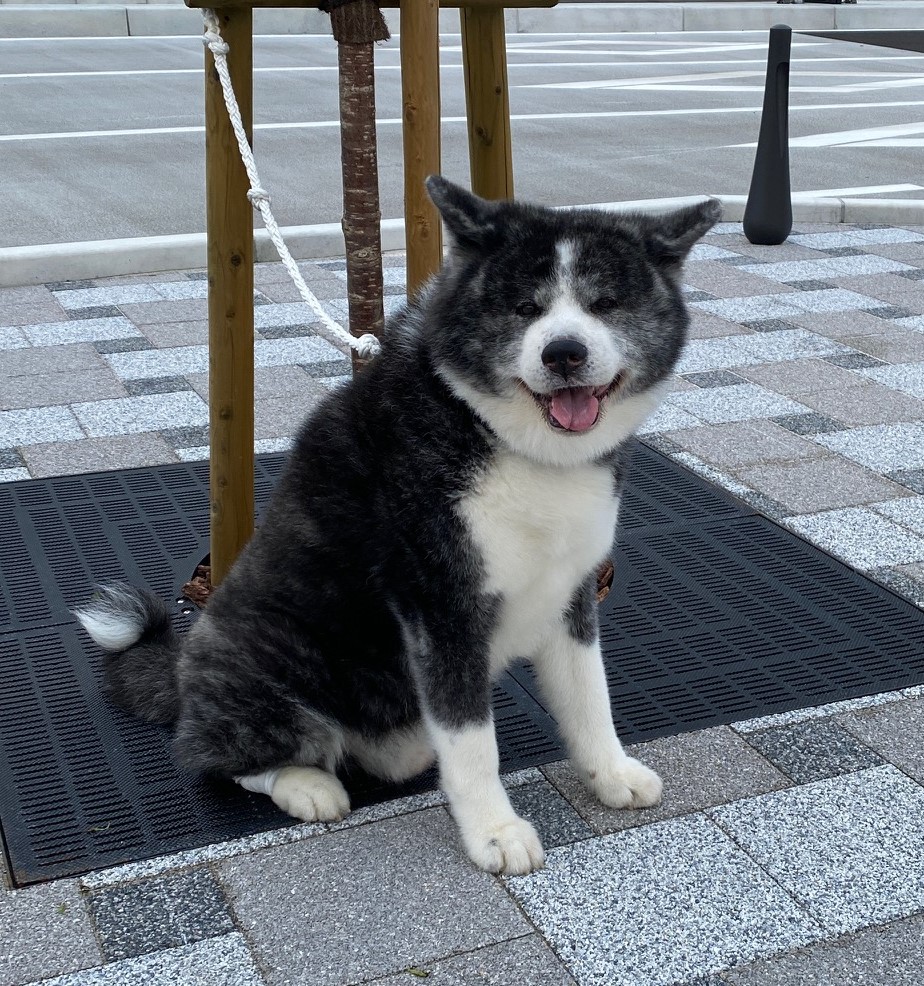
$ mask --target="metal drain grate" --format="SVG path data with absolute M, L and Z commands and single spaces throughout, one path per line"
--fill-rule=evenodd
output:
M 21 885 L 237 837 L 288 824 L 267 798 L 250 795 L 232 785 L 207 785 L 177 769 L 169 755 L 169 733 L 111 709 L 99 696 L 100 656 L 76 626 L 68 608 L 85 599 L 90 583 L 115 577 L 146 585 L 171 599 L 206 551 L 208 519 L 206 463 L 8 484 L 0 489 L 0 528 L 5 532 L 0 562 L 0 605 L 6 615 L 0 637 L 0 819 L 15 881 Z M 642 445 L 637 447 L 623 504 L 615 587 L 601 609 L 609 681 L 618 725 L 626 739 L 640 740 L 780 710 L 900 687 L 924 680 L 924 658 L 918 645 L 924 618 L 918 610 Z M 518 665 L 495 688 L 495 710 L 505 771 L 555 760 L 562 755 L 552 720 L 540 703 L 529 668 Z M 355 774 L 347 780 L 356 807 L 434 785 L 432 773 L 398 789 Z M 271 454 L 257 461 L 257 502 L 264 505 L 285 457 Z M 189 618 L 178 612 L 175 619 L 182 630 Z

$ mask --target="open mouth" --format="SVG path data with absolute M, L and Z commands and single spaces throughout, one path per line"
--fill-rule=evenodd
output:
M 553 429 L 575 433 L 587 432 L 595 426 L 599 420 L 607 399 L 623 384 L 625 374 L 619 372 L 610 384 L 601 386 L 568 387 L 559 389 L 547 394 L 538 393 L 526 388 L 532 397 L 543 411 L 549 424 Z

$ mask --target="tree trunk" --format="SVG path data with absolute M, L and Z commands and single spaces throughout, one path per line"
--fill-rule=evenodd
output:
M 342 227 L 345 238 L 350 331 L 355 337 L 369 332 L 381 337 L 384 326 L 383 291 L 379 196 L 375 121 L 374 42 L 387 39 L 389 35 L 380 10 L 372 0 L 355 0 L 330 10 L 334 37 L 338 43 L 343 209 Z M 353 372 L 361 370 L 365 362 L 353 352 Z

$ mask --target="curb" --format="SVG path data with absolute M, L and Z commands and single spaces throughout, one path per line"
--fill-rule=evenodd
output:
M 704 31 L 762 31 L 779 22 L 790 24 L 795 31 L 924 29 L 924 0 L 863 0 L 857 4 L 804 4 L 779 6 L 773 3 L 731 2 L 581 3 L 563 2 L 558 7 L 507 9 L 506 26 L 509 33 L 634 33 Z M 0 38 L 184 36 L 201 32 L 201 14 L 180 4 L 74 3 L 55 4 L 31 3 L 17 4 L 0 1 Z M 312 8 L 263 9 L 254 10 L 255 34 L 330 34 L 329 15 Z M 459 11 L 448 9 L 440 12 L 440 29 L 442 33 L 459 34 Z M 383 11 L 390 30 L 400 34 L 400 13 L 394 8 Z
M 202 268 L 206 266 L 206 234 L 199 233 L 0 248 L 0 288 L 32 285 L 53 282 Z M 793 194 L 793 221 L 830 224 L 871 222 L 901 225 L 924 225 L 924 199 L 892 199 L 824 198 Z M 342 256 L 345 249 L 340 223 L 284 227 L 282 233 L 294 258 L 304 260 Z M 701 201 L 703 196 L 680 197 L 591 204 L 585 207 L 618 212 L 663 212 Z M 404 250 L 404 219 L 389 219 L 381 223 L 383 251 Z M 723 205 L 725 221 L 741 221 L 748 197 L 742 195 L 709 195 Z M 256 262 L 275 262 L 278 258 L 266 232 L 258 229 L 254 234 Z

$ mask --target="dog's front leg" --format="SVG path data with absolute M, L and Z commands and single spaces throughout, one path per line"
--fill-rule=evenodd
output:
M 474 862 L 483 869 L 493 873 L 526 874 L 544 865 L 544 852 L 537 833 L 530 823 L 516 814 L 499 779 L 499 757 L 493 718 L 489 708 L 481 721 L 445 722 L 432 714 L 428 715 L 428 725 L 439 760 L 441 784 L 446 794 L 467 852 Z
M 534 665 L 545 697 L 568 749 L 573 766 L 585 785 L 604 804 L 615 808 L 652 806 L 660 802 L 663 785 L 658 775 L 635 758 L 627 756 L 617 735 L 613 722 L 599 639 L 595 592 L 595 576 L 577 591 L 569 609 L 551 630 L 546 642 L 534 656 Z

